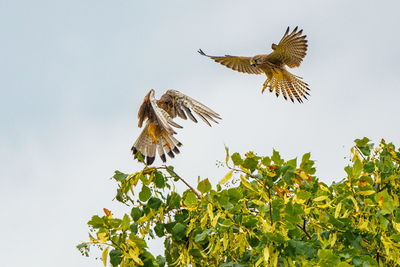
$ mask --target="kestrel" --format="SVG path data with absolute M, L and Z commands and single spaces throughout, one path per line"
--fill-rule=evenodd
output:
M 236 71 L 251 74 L 265 74 L 267 78 L 263 85 L 262 92 L 268 87 L 270 92 L 275 91 L 277 98 L 281 92 L 283 96 L 287 101 L 287 95 L 294 103 L 293 95 L 299 103 L 302 103 L 302 97 L 307 99 L 306 95 L 309 95 L 308 90 L 308 84 L 301 80 L 302 78 L 292 74 L 286 70 L 285 66 L 292 68 L 300 66 L 301 63 L 306 54 L 307 48 L 307 44 L 306 35 L 302 35 L 302 30 L 298 31 L 298 26 L 289 34 L 289 26 L 278 45 L 272 44 L 273 53 L 268 54 L 256 55 L 253 57 L 246 57 L 226 55 L 224 56 L 210 56 L 205 54 L 201 49 L 198 51 L 201 55 L 206 56 L 223 65 Z
M 155 161 L 156 149 L 162 161 L 166 163 L 166 158 L 165 153 L 174 159 L 174 153 L 177 154 L 181 151 L 177 148 L 183 145 L 172 135 L 177 134 L 171 126 L 178 128 L 184 128 L 172 120 L 178 116 L 186 120 L 188 116 L 192 121 L 198 123 L 193 113 L 202 119 L 205 123 L 211 127 L 209 120 L 218 123 L 215 119 L 221 119 L 220 115 L 199 102 L 180 92 L 175 90 L 167 90 L 159 100 L 155 100 L 153 88 L 149 93 L 146 95 L 138 113 L 139 122 L 138 127 L 142 127 L 143 122 L 147 119 L 146 124 L 140 135 L 133 145 L 131 149 L 135 156 L 139 150 L 146 160 L 147 165 L 150 165 Z

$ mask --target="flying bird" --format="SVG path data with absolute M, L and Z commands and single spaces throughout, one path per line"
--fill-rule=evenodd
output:
M 181 153 L 178 148 L 182 145 L 174 136 L 176 133 L 172 127 L 179 128 L 184 128 L 172 120 L 178 116 L 185 120 L 189 117 L 193 121 L 197 123 L 197 118 L 193 115 L 195 114 L 211 127 L 210 121 L 218 123 L 217 119 L 221 119 L 220 115 L 215 112 L 201 103 L 178 91 L 174 90 L 168 90 L 163 94 L 159 100 L 155 100 L 154 91 L 152 88 L 149 93 L 146 95 L 138 113 L 139 120 L 138 125 L 140 129 L 147 118 L 145 126 L 138 138 L 133 145 L 131 149 L 134 155 L 140 151 L 146 161 L 146 165 L 150 165 L 154 162 L 157 150 L 162 161 L 166 162 L 166 153 L 173 159 L 175 154 Z
M 293 103 L 293 96 L 299 103 L 303 103 L 302 98 L 307 99 L 309 89 L 308 84 L 303 81 L 301 77 L 292 74 L 286 70 L 285 66 L 292 68 L 300 66 L 301 63 L 306 54 L 307 48 L 307 44 L 306 35 L 302 35 L 302 30 L 298 31 L 298 26 L 289 34 L 289 26 L 284 35 L 278 44 L 272 44 L 272 50 L 274 51 L 269 54 L 256 55 L 252 57 L 233 56 L 229 55 L 221 56 L 210 56 L 205 54 L 201 49 L 198 51 L 201 55 L 206 56 L 223 65 L 236 71 L 251 74 L 265 74 L 267 78 L 263 85 L 262 94 L 267 87 L 271 93 L 274 89 L 277 98 L 281 92 L 286 101 L 288 96 Z

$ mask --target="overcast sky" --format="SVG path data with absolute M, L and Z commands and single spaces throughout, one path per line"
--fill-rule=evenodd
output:
M 344 167 L 354 139 L 366 136 L 377 142 L 382 137 L 400 146 L 399 100 L 400 96 L 399 1 L 231 1 L 210 1 L 58 0 L 0 0 L 0 163 L 0 193 L 2 241 L 0 245 L 1 265 L 5 267 L 18 266 L 40 267 L 102 266 L 101 262 L 94 259 L 96 252 L 89 258 L 82 257 L 74 246 L 87 238 L 87 221 L 105 207 L 117 214 L 124 212 L 113 199 L 116 187 L 110 179 L 115 169 L 134 173 L 139 167 L 130 154 L 130 147 L 141 131 L 137 128 L 137 111 L 146 93 L 153 87 L 158 98 L 168 89 L 177 89 L 217 111 L 224 118 L 221 123 L 211 128 L 205 124 L 177 121 L 185 127 L 176 136 L 184 145 L 178 158 L 169 161 L 183 177 L 195 184 L 197 177 L 208 178 L 215 185 L 227 171 L 216 166 L 216 160 L 224 160 L 224 143 L 233 152 L 243 153 L 252 150 L 261 155 L 270 155 L 274 147 L 287 160 L 311 151 L 317 166 L 317 176 L 328 184 L 345 177 Z M 267 92 L 260 93 L 265 77 L 234 72 L 196 53 L 199 48 L 212 55 L 252 55 L 270 52 L 271 43 L 279 41 L 287 26 L 298 26 L 308 35 L 309 50 L 301 66 L 290 71 L 310 83 L 311 95 L 303 104 L 294 104 Z M 160 246 L 152 245 L 152 250 L 160 254 Z

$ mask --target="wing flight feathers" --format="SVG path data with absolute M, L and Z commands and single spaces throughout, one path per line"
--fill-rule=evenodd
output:
M 222 119 L 219 114 L 214 111 L 196 100 L 178 91 L 174 90 L 169 90 L 165 93 L 175 100 L 175 110 L 185 110 L 186 114 L 192 121 L 197 122 L 197 120 L 191 111 L 192 111 L 199 117 L 208 125 L 211 126 L 207 119 L 217 123 L 216 119 Z
M 208 57 L 212 59 L 216 62 L 221 64 L 229 68 L 239 72 L 251 74 L 261 74 L 264 72 L 263 71 L 255 67 L 250 65 L 250 57 L 233 56 L 229 55 L 221 56 L 212 56 L 205 54 L 200 48 L 197 52 L 204 56 Z

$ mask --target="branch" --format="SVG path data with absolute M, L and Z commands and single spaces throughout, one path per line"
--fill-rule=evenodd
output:
M 306 232 L 305 225 L 305 220 L 304 223 L 304 227 L 299 224 L 297 224 L 297 225 L 306 235 L 310 240 L 311 238 L 311 237 L 307 231 Z
M 165 167 L 159 167 L 165 169 L 170 172 L 174 174 L 175 176 L 176 177 L 184 183 L 197 197 L 199 199 L 201 199 L 201 195 L 191 186 L 182 178 L 172 169 L 167 166 L 163 166 Z
M 272 201 L 270 192 L 270 188 L 268 186 L 268 192 L 269 202 L 269 206 L 270 222 L 271 226 L 273 225 L 272 212 Z

